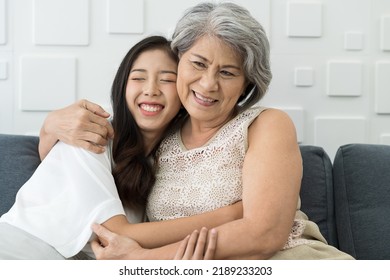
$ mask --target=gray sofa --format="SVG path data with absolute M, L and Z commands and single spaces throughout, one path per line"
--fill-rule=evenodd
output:
M 332 164 L 326 152 L 320 147 L 304 145 L 300 146 L 303 159 L 304 174 L 301 189 L 302 210 L 314 221 L 319 225 L 321 231 L 330 244 L 350 254 L 358 259 L 390 259 L 390 218 L 386 215 L 390 215 L 390 146 L 362 144 L 351 144 L 340 147 Z M 40 162 L 37 149 L 38 138 L 32 136 L 10 135 L 0 134 L 0 215 L 7 211 L 14 202 L 16 192 L 32 174 Z

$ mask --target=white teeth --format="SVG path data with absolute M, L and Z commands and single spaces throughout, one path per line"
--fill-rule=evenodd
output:
M 195 92 L 194 91 L 195 96 L 199 99 L 205 102 L 207 102 L 212 103 L 216 101 L 213 99 L 207 98 L 202 96 Z
M 146 104 L 142 104 L 140 105 L 141 109 L 142 109 L 149 112 L 156 112 L 162 110 L 162 106 L 160 105 L 154 105 Z

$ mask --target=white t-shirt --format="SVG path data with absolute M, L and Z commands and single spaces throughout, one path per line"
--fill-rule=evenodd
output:
M 102 223 L 113 216 L 125 213 L 117 192 L 111 169 L 110 148 L 104 154 L 95 154 L 82 149 L 58 142 L 39 166 L 33 175 L 21 188 L 17 194 L 15 202 L 11 209 L 0 218 L 0 222 L 5 222 L 24 230 L 46 242 L 52 246 L 66 258 L 73 256 L 85 248 L 86 253 L 91 254 L 87 244 L 93 237 L 91 227 L 92 223 Z M 128 220 L 133 223 L 142 222 L 142 213 L 126 211 Z

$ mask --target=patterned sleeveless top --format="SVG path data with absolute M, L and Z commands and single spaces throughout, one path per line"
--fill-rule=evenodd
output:
M 167 220 L 199 214 L 232 204 L 242 199 L 242 171 L 244 160 L 248 147 L 248 127 L 266 107 L 253 107 L 239 114 L 225 125 L 202 147 L 187 150 L 182 142 L 180 131 L 176 131 L 167 136 L 161 144 L 158 153 L 158 168 L 156 174 L 156 182 L 149 196 L 146 211 L 149 221 Z M 303 231 L 303 223 L 295 222 L 289 240 L 299 237 Z
M 241 200 L 242 194 L 242 178 L 241 173 L 247 146 L 247 131 L 249 126 L 264 108 L 248 109 L 241 113 L 222 127 L 218 133 L 203 146 L 195 149 L 187 150 L 182 143 L 180 131 L 175 132 L 167 137 L 161 144 L 158 153 L 158 166 L 155 185 L 152 190 L 148 200 L 147 209 L 148 218 L 152 221 L 157 220 L 164 220 L 195 215 L 229 205 Z

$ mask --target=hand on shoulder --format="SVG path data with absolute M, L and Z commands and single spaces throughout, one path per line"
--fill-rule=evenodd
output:
M 75 146 L 80 147 L 95 153 L 101 153 L 105 151 L 104 145 L 107 145 L 108 139 L 113 137 L 114 132 L 110 122 L 106 119 L 111 115 L 100 106 L 92 102 L 83 99 L 67 107 L 49 113 L 44 123 L 40 133 L 40 152 L 41 158 L 45 157 L 57 140 Z

